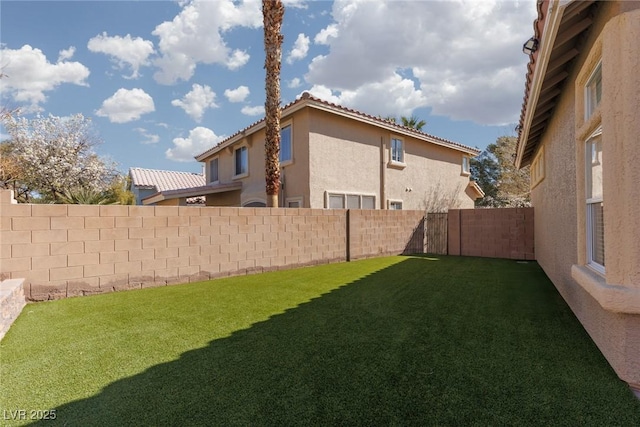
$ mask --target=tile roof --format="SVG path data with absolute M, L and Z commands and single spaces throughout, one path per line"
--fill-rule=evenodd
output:
M 530 57 L 527 67 L 524 95 L 518 127 L 518 136 L 516 164 L 521 167 L 529 164 L 548 122 L 552 116 L 555 104 L 569 75 L 568 71 L 575 57 L 579 54 L 582 35 L 588 30 L 591 24 L 592 5 L 598 5 L 596 0 L 537 0 L 537 9 L 538 15 L 533 24 L 534 36 L 539 42 L 539 47 Z M 554 19 L 558 24 L 554 30 Z
M 443 138 L 428 134 L 424 132 L 375 116 L 353 109 L 329 102 L 313 96 L 308 92 L 304 92 L 300 98 L 282 107 L 282 116 L 305 106 L 311 106 L 317 108 L 322 108 L 337 113 L 342 113 L 353 118 L 357 118 L 371 123 L 376 125 L 394 129 L 405 134 L 409 134 L 419 139 L 459 150 L 475 155 L 479 154 L 481 150 L 474 148 Z M 262 118 L 230 136 L 210 149 L 194 157 L 200 161 L 217 151 L 216 149 L 230 144 L 239 137 L 252 133 L 264 127 L 265 118 Z
M 136 168 L 130 168 L 130 174 L 133 186 L 149 188 L 155 188 L 158 192 L 196 187 L 201 187 L 206 185 L 205 178 L 202 174 L 187 172 L 171 171 Z

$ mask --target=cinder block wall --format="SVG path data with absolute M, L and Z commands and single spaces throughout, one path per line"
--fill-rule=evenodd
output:
M 453 209 L 448 212 L 448 241 L 449 255 L 457 255 L 529 260 L 535 260 L 534 231 L 534 208 L 472 209 Z
M 424 249 L 424 211 L 365 210 L 349 210 L 349 259 L 356 259 L 397 254 L 423 253 Z
M 49 205 L 14 204 L 4 191 L 0 191 L 0 236 L 0 278 L 25 278 L 25 295 L 31 300 L 43 300 L 203 280 L 220 277 L 342 261 L 347 260 L 347 210 L 142 206 Z M 399 211 L 369 214 L 374 211 L 351 211 L 355 222 L 350 228 L 352 242 L 360 242 L 355 253 L 357 258 L 404 252 L 413 232 L 421 221 L 422 212 Z M 366 223 L 365 218 L 376 219 L 373 227 Z

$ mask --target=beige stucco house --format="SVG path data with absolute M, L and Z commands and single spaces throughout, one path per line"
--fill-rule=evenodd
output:
M 640 1 L 587 1 L 547 0 L 538 3 L 539 15 L 534 25 L 537 49 L 531 56 L 521 120 L 516 163 L 520 166 L 531 165 L 531 197 L 535 210 L 535 243 L 537 260 L 617 373 L 640 396 L 640 222 L 638 218 L 640 205 Z
M 476 198 L 483 196 L 482 190 L 469 179 L 469 159 L 479 154 L 479 150 L 408 128 L 373 116 L 324 101 L 305 93 L 301 97 L 283 108 L 281 122 L 281 189 L 279 200 L 281 207 L 375 209 L 425 209 L 434 206 L 472 208 Z M 265 123 L 263 119 L 230 137 L 195 158 L 205 164 L 207 187 L 206 204 L 216 206 L 266 206 L 264 162 Z

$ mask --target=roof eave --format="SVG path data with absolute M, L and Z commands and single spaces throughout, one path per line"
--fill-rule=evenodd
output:
M 529 143 L 528 139 L 531 124 L 534 116 L 536 103 L 537 104 L 553 47 L 565 7 L 569 4 L 571 0 L 564 0 L 560 2 L 556 0 L 551 2 L 548 9 L 544 27 L 542 34 L 542 44 L 537 56 L 536 66 L 534 72 L 530 93 L 526 104 L 524 122 L 517 149 L 515 167 L 520 168 L 522 164 L 525 148 Z
M 308 95 L 302 97 L 289 105 L 285 106 L 281 114 L 284 117 L 292 114 L 306 107 L 310 107 L 368 124 L 399 134 L 412 137 L 437 145 L 456 150 L 469 155 L 476 156 L 480 154 L 481 150 L 450 141 L 438 138 L 416 130 L 413 130 L 397 124 L 388 123 L 366 115 L 357 113 L 348 109 L 325 102 Z M 239 132 L 227 140 L 220 144 L 194 157 L 197 161 L 201 162 L 234 144 L 264 128 L 266 124 L 264 118 L 258 122 Z
M 545 129 L 553 115 L 554 109 L 570 71 L 571 64 L 580 52 L 579 39 L 583 33 L 589 29 L 592 23 L 592 19 L 589 15 L 589 8 L 596 2 L 592 0 L 552 0 L 547 11 L 541 36 L 542 42 L 540 49 L 536 53 L 537 57 L 533 61 L 534 67 L 532 77 L 527 76 L 527 81 L 532 80 L 525 91 L 525 102 L 521 116 L 520 126 L 521 130 L 518 139 L 515 164 L 519 168 L 529 165 L 539 144 Z

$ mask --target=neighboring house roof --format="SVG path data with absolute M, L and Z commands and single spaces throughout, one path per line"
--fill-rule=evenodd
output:
M 171 171 L 136 168 L 130 168 L 130 173 L 132 181 L 132 186 L 148 189 L 154 189 L 159 192 L 197 187 L 201 187 L 206 185 L 205 178 L 202 174 L 187 172 Z
M 189 199 L 206 195 L 231 191 L 240 190 L 242 189 L 242 182 L 234 182 L 236 183 L 209 185 L 207 185 L 190 188 L 186 188 L 171 190 L 160 191 L 141 200 L 144 205 L 147 205 L 157 203 L 166 200 L 180 198 L 185 198 Z
M 483 198 L 485 195 L 485 193 L 481 188 L 476 181 L 470 181 L 468 185 L 468 187 L 474 191 L 475 191 L 478 196 L 478 198 Z
M 521 167 L 530 164 L 541 137 L 552 115 L 557 100 L 561 93 L 573 60 L 580 52 L 581 35 L 592 25 L 592 8 L 597 2 L 590 0 L 539 0 L 537 4 L 538 8 L 538 16 L 534 23 L 534 36 L 539 42 L 538 48 L 530 57 L 527 69 L 524 98 L 518 127 L 519 131 L 517 149 L 516 166 Z
M 282 115 L 283 117 L 303 108 L 308 107 L 325 111 L 382 128 L 392 131 L 399 134 L 413 137 L 419 140 L 453 149 L 474 156 L 479 154 L 480 150 L 459 143 L 435 136 L 374 116 L 352 109 L 322 100 L 311 95 L 305 91 L 300 98 L 295 101 L 290 103 L 282 108 Z M 243 138 L 256 132 L 265 127 L 265 119 L 263 118 L 229 137 L 210 149 L 196 156 L 196 160 L 203 161 L 208 157 L 237 142 Z

